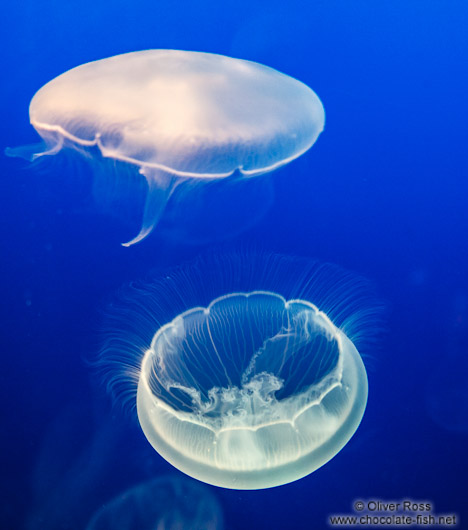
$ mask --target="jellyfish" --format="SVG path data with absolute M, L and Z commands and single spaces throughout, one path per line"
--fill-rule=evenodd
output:
M 87 525 L 86 530 L 137 530 L 221 530 L 223 526 L 222 510 L 215 496 L 204 486 L 187 478 L 172 476 L 163 476 L 145 482 L 132 487 L 107 503 L 98 510 Z
M 378 307 L 367 294 L 365 283 L 331 265 L 322 265 L 310 260 L 246 251 L 219 253 L 213 251 L 185 266 L 163 273 L 152 281 L 134 284 L 111 306 L 97 363 L 111 393 L 135 402 L 138 420 L 147 439 L 159 454 L 184 473 L 209 484 L 232 489 L 262 489 L 289 483 L 305 476 L 322 466 L 342 449 L 359 426 L 366 406 L 368 389 L 366 370 L 356 346 L 373 333 Z
M 147 180 L 147 192 L 141 229 L 137 236 L 123 245 L 128 246 L 144 239 L 157 224 L 174 189 L 181 184 L 233 177 L 253 177 L 275 170 L 301 155 L 313 145 L 324 126 L 324 109 L 317 95 L 306 85 L 271 68 L 253 62 L 207 53 L 170 50 L 145 50 L 116 56 L 84 64 L 68 71 L 49 82 L 36 93 L 31 102 L 29 111 L 31 123 L 43 140 L 43 145 L 6 150 L 7 155 L 34 159 L 43 155 L 54 155 L 66 147 L 78 150 L 93 161 L 99 158 L 128 164 Z M 112 175 L 112 186 L 119 189 L 119 171 Z

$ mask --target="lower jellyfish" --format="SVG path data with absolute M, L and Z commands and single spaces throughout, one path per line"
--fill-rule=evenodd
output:
M 205 487 L 188 479 L 170 477 L 160 477 L 132 487 L 106 504 L 96 512 L 87 526 L 86 530 L 152 530 L 158 529 L 165 530 L 222 530 L 223 526 L 222 512 L 218 502 L 212 493 Z
M 177 186 L 227 178 L 233 176 L 252 177 L 271 172 L 305 153 L 314 143 L 324 127 L 324 109 L 317 95 L 306 85 L 280 72 L 256 63 L 213 54 L 172 50 L 148 50 L 120 55 L 88 63 L 72 69 L 49 82 L 37 92 L 31 101 L 29 111 L 31 123 L 44 141 L 43 145 L 5 150 L 8 156 L 19 156 L 33 160 L 42 155 L 54 155 L 66 148 L 77 150 L 93 162 L 112 161 L 118 170 L 112 172 L 109 188 L 104 192 L 110 195 L 121 186 L 119 165 L 130 166 L 137 178 L 146 180 L 147 191 L 140 233 L 124 246 L 132 245 L 145 238 L 159 222 L 168 201 Z
M 148 440 L 164 458 L 184 473 L 210 484 L 235 489 L 260 489 L 286 484 L 309 474 L 324 464 L 341 450 L 359 426 L 366 406 L 368 389 L 366 371 L 356 346 L 374 326 L 376 312 L 366 296 L 364 283 L 335 267 L 274 255 L 239 253 L 228 255 L 211 254 L 190 265 L 165 274 L 152 283 L 132 286 L 121 303 L 114 304 L 109 316 L 107 337 L 99 359 L 111 392 L 136 397 L 139 422 Z

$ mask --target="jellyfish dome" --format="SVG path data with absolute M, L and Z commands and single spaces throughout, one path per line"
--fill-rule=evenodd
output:
M 167 50 L 145 50 L 121 55 L 81 65 L 53 79 L 36 93 L 30 104 L 30 122 L 43 139 L 45 145 L 39 153 L 23 148 L 6 150 L 8 155 L 32 157 L 57 153 L 64 147 L 71 147 L 81 151 L 97 147 L 100 157 L 130 163 L 146 178 L 148 189 L 141 231 L 128 245 L 143 239 L 157 223 L 175 186 L 184 181 L 225 178 L 237 173 L 246 177 L 270 172 L 308 151 L 324 127 L 324 111 L 320 100 L 312 90 L 302 83 L 273 69 L 253 62 L 207 53 Z
M 140 286 L 125 298 L 131 301 L 127 326 L 123 321 L 124 307 L 115 314 L 101 360 L 107 367 L 109 388 L 117 390 L 121 375 L 135 383 L 138 419 L 147 439 L 164 458 L 184 473 L 210 484 L 235 489 L 262 489 L 291 482 L 307 475 L 323 465 L 341 450 L 357 429 L 366 407 L 368 385 L 365 367 L 353 341 L 368 324 L 369 307 L 356 309 L 352 301 L 359 290 L 352 276 L 333 268 L 280 257 L 263 256 L 219 257 L 214 263 L 202 260 L 193 267 L 168 274 L 148 287 Z

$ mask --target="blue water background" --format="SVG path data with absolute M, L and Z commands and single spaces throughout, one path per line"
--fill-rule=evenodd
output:
M 352 501 L 361 498 L 429 500 L 437 513 L 458 513 L 468 526 L 468 388 L 465 380 L 468 369 L 468 125 L 468 4 L 463 0 L 362 0 L 262 1 L 89 1 L 25 0 L 2 5 L 2 62 L 0 147 L 35 143 L 38 138 L 28 122 L 27 106 L 34 92 L 53 77 L 79 64 L 124 52 L 152 48 L 170 48 L 214 52 L 264 63 L 307 83 L 320 95 L 327 113 L 326 129 L 310 152 L 271 177 L 275 191 L 274 204 L 258 224 L 237 239 L 277 251 L 330 261 L 370 279 L 387 305 L 385 332 L 376 351 L 368 351 L 369 402 L 362 424 L 350 443 L 331 462 L 303 480 L 271 490 L 243 492 L 212 488 L 223 509 L 226 528 L 327 528 L 328 514 L 352 512 Z M 33 528 L 83 528 L 94 510 L 120 491 L 157 474 L 177 473 L 152 450 L 136 424 L 111 407 L 84 360 L 98 347 L 99 309 L 121 284 L 144 276 L 157 264 L 175 264 L 202 251 L 204 245 L 167 244 L 157 236 L 129 249 L 119 245 L 135 235 L 137 229 L 101 213 L 90 205 L 85 186 L 59 169 L 38 172 L 19 160 L 0 157 L 1 347 L 0 528 Z

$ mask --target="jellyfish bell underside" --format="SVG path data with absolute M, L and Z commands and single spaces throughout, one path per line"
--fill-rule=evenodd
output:
M 304 300 L 287 300 L 280 295 L 270 291 L 253 291 L 246 293 L 229 293 L 214 300 L 206 307 L 196 307 L 181 314 L 158 330 L 142 361 L 137 393 L 137 410 L 140 424 L 148 440 L 164 458 L 184 473 L 209 484 L 234 489 L 262 489 L 289 483 L 309 474 L 327 462 L 348 442 L 360 423 L 367 401 L 367 376 L 362 360 L 351 340 L 311 303 Z
M 147 236 L 158 222 L 175 186 L 185 181 L 227 178 L 234 174 L 251 177 L 267 173 L 297 158 L 313 145 L 324 126 L 324 109 L 317 95 L 304 84 L 271 68 L 253 62 L 207 53 L 166 50 L 148 50 L 120 55 L 82 65 L 68 71 L 49 82 L 36 93 L 30 104 L 30 121 L 45 143 L 42 150 L 22 148 L 6 150 L 8 155 L 33 158 L 57 153 L 64 147 L 84 150 L 97 147 L 102 157 L 129 163 L 147 180 L 148 188 L 140 233 L 126 245 L 134 244 Z

